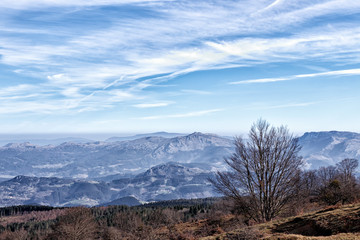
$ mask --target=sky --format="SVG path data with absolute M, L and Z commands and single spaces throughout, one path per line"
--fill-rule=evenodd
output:
M 1 0 L 0 7 L 0 134 L 96 133 L 123 134 L 163 131 L 189 133 L 196 131 L 232 135 L 245 133 L 257 119 L 262 118 L 276 126 L 285 125 L 294 133 L 335 130 L 360 132 L 360 24 L 360 1 L 348 0 L 244 0 L 238 1 L 224 0 L 74 0 Z

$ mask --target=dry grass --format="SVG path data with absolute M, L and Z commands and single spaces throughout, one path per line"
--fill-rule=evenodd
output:
M 286 218 L 262 224 L 255 225 L 251 227 L 237 229 L 237 230 L 203 238 L 200 239 L 207 240 L 243 239 L 246 240 L 256 239 L 279 240 L 295 240 L 316 239 L 320 240 L 325 239 L 342 239 L 346 240 L 355 239 L 360 239 L 360 203 L 341 206 L 334 206 L 318 211 L 294 217 Z
M 163 227 L 159 229 L 155 229 L 156 236 L 157 237 L 153 239 L 182 239 L 187 240 L 198 239 L 207 236 L 212 236 L 221 234 L 230 231 L 232 231 L 243 226 L 241 219 L 240 219 L 233 215 L 227 215 L 223 216 L 220 216 L 216 218 L 212 218 L 203 220 L 198 220 L 190 222 L 185 222 L 169 226 Z

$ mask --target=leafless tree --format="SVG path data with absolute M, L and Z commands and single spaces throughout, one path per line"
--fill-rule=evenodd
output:
M 342 203 L 346 203 L 354 201 L 355 199 L 359 197 L 359 190 L 357 186 L 355 175 L 355 171 L 359 164 L 357 159 L 353 159 L 347 158 L 340 162 L 336 165 L 339 172 L 339 178 L 341 183 Z
M 354 173 L 359 164 L 357 159 L 353 159 L 347 158 L 336 164 L 336 165 L 341 177 L 343 182 L 347 185 L 348 184 L 350 184 L 355 181 L 355 178 Z
M 336 166 L 320 167 L 316 172 L 317 185 L 316 190 L 316 199 L 327 204 L 332 205 L 340 203 L 347 203 L 352 202 L 358 198 L 360 194 L 359 190 L 357 187 L 356 180 L 354 172 L 358 166 L 358 160 L 352 159 L 347 158 L 336 164 Z
M 54 231 L 49 237 L 49 239 L 64 240 L 87 240 L 96 239 L 97 225 L 93 216 L 90 209 L 83 207 L 78 207 L 74 208 L 68 208 L 66 214 L 60 217 L 58 224 L 55 225 Z
M 292 198 L 296 192 L 297 181 L 302 163 L 302 158 L 298 156 L 300 148 L 296 138 L 283 126 L 277 128 L 273 127 L 266 121 L 261 119 L 254 123 L 249 132 L 247 141 L 240 137 L 235 137 L 235 152 L 229 157 L 225 158 L 225 162 L 229 167 L 231 171 L 223 172 L 218 172 L 215 179 L 210 180 L 218 191 L 233 199 L 243 213 L 258 222 L 268 221 L 274 218 Z
M 339 173 L 337 168 L 334 166 L 329 166 L 325 167 L 320 167 L 317 171 L 317 175 L 319 187 L 323 187 L 326 186 L 332 181 L 338 178 Z

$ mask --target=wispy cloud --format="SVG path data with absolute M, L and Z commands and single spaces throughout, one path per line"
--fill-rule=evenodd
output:
M 120 5 L 140 3 L 162 2 L 166 2 L 166 0 L 162 0 L 163 1 L 155 0 L 105 0 L 107 1 L 99 0 L 82 0 L 72 1 L 54 0 L 48 1 L 50 0 L 21 0 L 15 1 L 7 0 L 3 0 L 2 3 L 4 7 L 8 8 L 21 9 L 35 8 L 58 7 L 84 7 L 97 6 L 116 5 Z M 168 2 L 173 0 L 167 0 Z
M 17 93 L 6 87 L 0 90 L 18 97 L 6 99 L 9 104 L 19 104 L 18 98 L 31 98 L 34 107 L 29 107 L 27 111 L 40 111 L 41 107 L 48 113 L 53 105 L 54 112 L 59 111 L 59 105 L 71 111 L 87 111 L 116 106 L 120 102 L 127 102 L 131 106 L 141 108 L 166 106 L 153 100 L 146 105 L 133 102 L 148 94 L 143 90 L 181 75 L 196 71 L 227 68 L 237 66 L 251 66 L 263 63 L 296 61 L 303 59 L 325 60 L 337 63 L 357 63 L 360 58 L 360 27 L 350 24 L 337 23 L 312 27 L 308 29 L 302 27 L 312 19 L 331 14 L 346 15 L 360 10 L 360 2 L 347 0 L 343 1 L 301 1 L 294 2 L 284 1 L 204 1 L 108 0 L 72 1 L 22 0 L 16 1 L 4 0 L 0 9 L 3 18 L 0 28 L 0 60 L 0 64 L 21 69 L 16 73 L 22 78 L 29 76 L 38 80 L 35 84 L 27 83 L 31 88 L 35 88 L 42 97 L 36 98 L 30 89 Z M 358 74 L 347 70 L 324 73 L 310 74 L 271 78 L 256 79 L 234 82 L 230 84 L 258 83 L 283 81 L 309 77 Z M 98 16 L 106 16 L 102 26 L 86 24 L 88 14 L 96 16 L 97 11 L 105 11 L 101 6 L 132 7 L 136 10 L 132 13 L 107 16 L 107 12 L 99 12 Z M 29 13 L 31 21 L 14 19 L 14 15 L 8 12 L 8 7 L 19 13 Z M 75 24 L 68 19 L 80 16 L 84 12 L 84 26 L 72 28 Z M 186 89 L 181 92 L 208 95 L 207 91 Z M 42 9 L 35 18 L 30 13 L 35 9 Z M 45 9 L 52 9 L 52 17 L 47 16 Z M 43 14 L 50 18 L 42 23 Z M 44 105 L 44 98 L 52 105 Z
M 180 91 L 184 93 L 194 94 L 203 95 L 208 95 L 213 93 L 209 91 L 200 90 L 192 89 L 184 89 Z
M 276 109 L 291 108 L 306 107 L 317 104 L 322 103 L 324 102 L 322 101 L 316 101 L 312 102 L 304 102 L 294 103 L 278 104 L 270 105 L 267 103 L 258 103 L 248 107 L 245 107 L 244 110 L 267 110 Z
M 232 85 L 241 84 L 264 83 L 275 82 L 293 80 L 304 78 L 309 78 L 325 76 L 334 76 L 355 75 L 360 75 L 360 69 L 356 68 L 357 69 L 349 69 L 333 71 L 330 71 L 318 73 L 305 74 L 301 74 L 285 77 L 275 78 L 271 78 L 255 79 L 231 82 L 228 84 L 234 84 Z
M 146 120 L 165 119 L 168 118 L 185 118 L 194 117 L 198 117 L 206 115 L 217 112 L 223 111 L 223 109 L 211 109 L 209 110 L 205 110 L 201 111 L 191 112 L 179 114 L 161 115 L 151 116 L 143 117 L 137 119 Z
M 149 108 L 164 107 L 169 105 L 173 103 L 171 102 L 159 102 L 157 103 L 144 103 L 132 105 L 135 107 L 138 108 Z

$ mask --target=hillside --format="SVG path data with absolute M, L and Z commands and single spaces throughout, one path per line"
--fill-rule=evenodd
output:
M 342 160 L 346 158 L 360 158 L 360 134 L 352 132 L 328 131 L 330 132 L 310 132 L 306 133 L 299 138 L 299 143 L 302 147 L 300 153 L 304 158 L 308 165 L 311 169 L 315 169 L 324 166 L 334 165 Z
M 126 239 L 131 240 L 156 239 L 160 240 L 177 239 L 190 240 L 194 239 L 211 240 L 231 240 L 235 239 L 254 240 L 260 239 L 265 240 L 316 240 L 333 240 L 337 239 L 350 240 L 360 239 L 360 203 L 341 206 L 334 206 L 297 216 L 278 219 L 268 223 L 246 226 L 242 221 L 242 217 L 231 214 L 226 207 L 226 202 L 213 199 L 199 199 L 197 200 L 183 200 L 159 202 L 158 205 L 146 205 L 133 207 L 115 206 L 87 208 L 56 208 L 37 206 L 24 206 L 0 208 L 0 239 L 19 239 L 19 235 L 26 239 L 36 239 L 43 237 L 42 239 L 62 239 L 76 229 L 71 227 L 76 221 L 76 226 L 91 237 L 88 239 Z M 59 234 L 53 238 L 54 234 Z
M 360 239 L 360 203 L 336 207 L 330 207 L 314 212 L 293 217 L 276 220 L 272 222 L 263 224 L 255 225 L 251 227 L 240 228 L 236 230 L 215 235 L 215 236 L 200 238 L 204 240 L 247 239 L 252 239 L 285 240 L 290 239 L 294 240 L 299 239 L 315 239 Z

